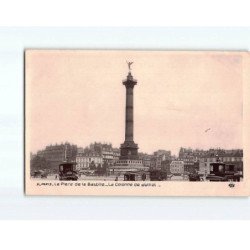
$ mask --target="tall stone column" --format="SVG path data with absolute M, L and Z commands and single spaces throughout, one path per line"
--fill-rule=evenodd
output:
M 125 140 L 123 144 L 121 144 L 121 155 L 120 159 L 138 159 L 138 145 L 134 143 L 134 137 L 133 139 L 134 134 L 133 131 L 134 127 L 134 123 L 133 114 L 134 114 L 133 109 L 133 93 L 134 87 L 137 83 L 137 82 L 133 77 L 130 71 L 129 72 L 126 79 L 126 80 L 123 81 L 124 86 L 125 84 L 126 90 L 126 102 L 125 123 Z
M 125 141 L 132 141 L 133 143 L 133 127 L 134 129 L 133 122 L 133 91 L 134 85 L 137 83 L 133 79 L 130 72 L 130 75 L 128 75 L 128 78 L 131 78 L 131 80 L 128 80 L 122 83 L 126 86 L 126 109 L 125 126 Z

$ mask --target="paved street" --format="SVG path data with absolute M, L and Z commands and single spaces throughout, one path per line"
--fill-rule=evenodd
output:
M 105 176 L 89 176 L 81 175 L 78 180 L 80 181 L 81 180 L 105 181 L 115 181 L 116 176 L 115 175 Z M 170 180 L 169 178 L 167 181 L 188 181 L 188 178 L 180 176 L 175 176 L 173 175 Z M 57 179 L 55 174 L 53 175 L 48 175 L 47 178 L 32 178 L 35 180 L 58 180 L 58 176 Z M 118 181 L 123 181 L 124 179 L 123 175 L 121 175 L 118 177 Z
M 89 176 L 81 175 L 78 180 L 80 181 L 81 180 L 86 180 L 103 181 L 115 181 L 116 176 L 112 175 L 113 176 Z M 47 178 L 33 178 L 31 179 L 38 180 L 58 180 L 58 174 L 56 179 L 56 175 L 48 175 Z M 123 180 L 123 175 L 122 175 L 118 177 L 118 181 L 123 181 L 124 179 Z
M 170 181 L 187 181 L 189 180 L 185 177 L 181 176 L 176 176 L 174 175 L 172 176 Z
M 81 180 L 93 180 L 108 181 L 115 181 L 116 176 L 112 175 L 113 176 L 87 176 L 83 175 L 78 179 Z M 124 180 L 123 175 L 122 175 L 118 177 L 118 181 L 122 181 Z

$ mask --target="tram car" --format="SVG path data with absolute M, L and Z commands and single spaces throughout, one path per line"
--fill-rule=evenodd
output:
M 70 162 L 64 162 L 59 165 L 59 180 L 68 181 L 76 181 L 78 180 L 78 176 L 76 170 L 75 172 L 75 167 L 76 163 Z
M 124 175 L 124 181 L 144 181 L 148 179 L 149 179 L 148 175 L 149 174 L 143 171 L 134 172 L 130 171 L 132 172 L 126 172 Z
M 242 176 L 237 170 L 235 165 L 231 164 L 227 164 L 220 162 L 216 162 L 214 163 L 210 163 L 210 175 L 209 173 L 206 177 L 207 180 L 212 181 L 240 181 L 240 179 Z

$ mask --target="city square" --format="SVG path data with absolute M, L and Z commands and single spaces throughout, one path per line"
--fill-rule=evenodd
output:
M 169 149 L 159 149 L 151 154 L 140 152 L 139 147 L 134 141 L 134 88 L 138 81 L 132 75 L 132 62 L 127 61 L 128 69 L 127 77 L 122 82 L 126 89 L 125 98 L 125 141 L 119 147 L 113 147 L 112 143 L 94 142 L 87 146 L 83 147 L 67 142 L 59 144 L 52 144 L 34 154 L 30 153 L 31 171 L 31 175 L 32 179 L 62 180 L 94 181 L 241 181 L 243 177 L 243 150 L 239 148 L 233 149 L 214 148 L 206 149 L 196 149 L 180 147 L 178 155 L 173 155 Z M 211 133 L 211 128 L 207 128 L 203 133 Z

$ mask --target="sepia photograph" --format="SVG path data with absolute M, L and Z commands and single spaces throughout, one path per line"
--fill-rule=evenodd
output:
M 219 194 L 221 185 L 228 189 L 234 189 L 237 183 L 244 183 L 245 175 L 244 165 L 243 118 L 243 78 L 244 58 L 248 56 L 248 52 L 192 51 L 160 51 L 58 50 L 25 50 L 25 106 L 26 194 L 84 194 L 125 195 L 133 194 L 138 195 L 158 195 L 175 195 L 175 186 L 177 190 L 176 195 L 193 195 L 193 191 L 188 192 L 189 184 L 192 190 L 202 184 L 201 192 L 194 195 L 202 195 L 208 188 L 216 195 L 216 185 Z M 181 188 L 187 190 L 183 194 Z
M 241 1 L 233 2 L 219 1 L 148 1 L 144 4 L 140 1 L 102 1 L 98 0 L 70 1 L 28 1 L 26 5 L 15 0 L 1 5 L 0 25 L 0 102 L 1 159 L 0 194 L 1 248 L 6 249 L 17 249 L 24 245 L 25 250 L 35 249 L 78 249 L 82 239 L 85 249 L 126 249 L 132 246 L 136 249 L 161 249 L 166 245 L 171 249 L 190 248 L 194 250 L 200 248 L 211 249 L 211 244 L 220 249 L 234 250 L 236 246 L 227 237 L 231 235 L 240 250 L 249 245 L 248 238 L 250 211 L 250 47 L 249 7 Z

